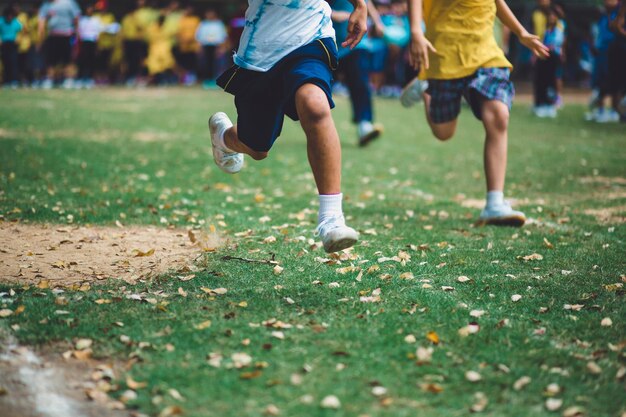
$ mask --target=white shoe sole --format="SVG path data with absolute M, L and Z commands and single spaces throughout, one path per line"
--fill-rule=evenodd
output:
M 359 235 L 356 231 L 353 230 L 343 234 L 343 236 L 337 236 L 339 237 L 329 239 L 327 242 L 324 242 L 324 248 L 325 252 L 330 253 L 337 252 L 349 248 L 353 246 L 357 243 Z
M 526 220 L 525 216 L 516 215 L 512 215 L 510 216 L 497 217 L 480 219 L 475 223 L 477 227 L 478 226 L 492 225 L 495 226 L 521 227 L 525 224 Z

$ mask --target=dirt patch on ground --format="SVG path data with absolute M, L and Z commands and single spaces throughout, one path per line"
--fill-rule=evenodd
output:
M 111 364 L 101 363 L 91 360 L 64 359 L 57 353 L 36 352 L 30 348 L 19 346 L 9 337 L 0 334 L 0 341 L 3 347 L 0 351 L 0 408 L 2 416 L 23 417 L 68 417 L 72 416 L 93 417 L 118 417 L 129 416 L 129 411 L 121 411 L 125 405 L 112 399 L 100 390 L 108 383 L 110 377 L 114 377 L 119 373 Z
M 49 280 L 49 286 L 67 286 L 112 278 L 132 283 L 141 278 L 147 278 L 171 271 L 179 271 L 191 268 L 204 251 L 213 250 L 221 245 L 221 238 L 215 234 L 211 234 L 199 231 L 190 232 L 185 230 L 150 227 L 74 227 L 54 225 L 30 225 L 0 222 L 0 281 L 15 284 L 33 284 Z

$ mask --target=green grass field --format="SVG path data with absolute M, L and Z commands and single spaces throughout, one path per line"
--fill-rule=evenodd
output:
M 126 406 L 152 416 L 181 409 L 185 416 L 256 416 L 279 413 L 284 416 L 465 416 L 473 408 L 486 416 L 547 416 L 552 415 L 621 416 L 625 415 L 626 313 L 623 284 L 626 280 L 626 131 L 624 125 L 599 125 L 582 122 L 583 106 L 566 106 L 556 120 L 535 120 L 525 105 L 515 105 L 511 120 L 507 196 L 533 220 L 522 229 L 472 227 L 479 211 L 474 200 L 483 198 L 482 127 L 464 107 L 457 136 L 450 143 L 438 143 L 431 136 L 420 109 L 408 111 L 393 101 L 376 101 L 377 120 L 385 124 L 385 137 L 364 149 L 357 148 L 347 100 L 339 98 L 333 113 L 343 142 L 345 211 L 351 225 L 361 232 L 361 243 L 350 254 L 324 262 L 322 249 L 310 249 L 316 217 L 316 192 L 306 158 L 304 137 L 298 125 L 286 120 L 283 134 L 267 160 L 247 163 L 242 173 L 231 177 L 218 170 L 211 159 L 206 120 L 217 109 L 235 115 L 230 96 L 216 92 L 177 89 L 70 92 L 2 91 L 0 97 L 0 222 L 167 226 L 205 230 L 212 226 L 225 238 L 223 246 L 200 257 L 195 278 L 183 282 L 178 271 L 131 286 L 114 278 L 87 291 L 64 290 L 68 305 L 59 306 L 51 289 L 3 284 L 0 274 L 0 292 L 16 291 L 0 300 L 0 308 L 19 312 L 0 319 L 0 326 L 24 344 L 62 351 L 79 338 L 93 339 L 94 358 L 130 364 L 127 373 L 116 378 L 109 396 L 117 399 L 129 386 L 126 375 L 147 385 L 134 387 L 138 395 Z M 322 399 L 332 394 L 342 402 L 338 410 L 321 407 Z M 276 260 L 284 270 L 278 275 L 271 264 L 235 259 Z M 128 299 L 135 293 L 152 302 Z M 227 288 L 220 296 L 208 289 Z

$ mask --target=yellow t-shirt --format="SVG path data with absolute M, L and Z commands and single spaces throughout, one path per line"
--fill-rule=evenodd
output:
M 538 36 L 541 41 L 544 37 L 547 25 L 547 18 L 543 11 L 539 10 L 535 10 L 532 15 L 533 30 L 534 34 Z
M 114 48 L 116 40 L 116 34 L 112 33 L 105 32 L 100 33 L 97 41 L 97 45 L 99 50 L 109 50 Z M 105 27 L 115 23 L 115 16 L 111 13 L 105 12 L 107 13 L 98 13 L 94 14 L 100 21 L 101 25 Z
M 496 16 L 496 5 L 494 0 L 424 0 L 423 7 L 423 15 L 426 28 L 426 37 L 433 45 L 438 52 L 429 54 L 429 69 L 421 71 L 420 78 L 439 79 L 454 79 L 469 76 L 480 68 L 502 67 L 512 68 L 511 64 L 506 58 L 503 51 L 498 46 L 494 36 L 494 23 Z
M 125 41 L 126 40 L 141 40 L 145 39 L 145 34 L 144 29 L 139 22 L 135 14 L 136 13 L 130 13 L 123 18 L 121 25 L 121 33 Z
M 27 13 L 21 13 L 16 17 L 22 26 L 22 30 L 17 34 L 16 41 L 19 53 L 23 53 L 28 52 L 33 44 L 33 41 L 30 33 L 31 27 Z
M 199 45 L 195 38 L 195 34 L 197 29 L 200 24 L 200 19 L 195 16 L 184 16 L 180 18 L 177 38 L 180 51 L 184 53 L 193 52 L 197 52 L 199 49 Z

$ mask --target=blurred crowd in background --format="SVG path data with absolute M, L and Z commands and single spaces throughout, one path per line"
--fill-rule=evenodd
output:
M 232 64 L 231 56 L 245 24 L 244 14 L 247 2 L 241 1 L 227 8 L 214 6 L 197 7 L 180 1 L 129 1 L 123 14 L 118 7 L 113 14 L 106 0 L 78 3 L 74 0 L 52 0 L 26 6 L 24 2 L 15 2 L 4 7 L 0 21 L 0 33 L 2 64 L 2 82 L 6 88 L 85 88 L 119 84 L 131 87 L 153 85 L 200 85 L 214 89 L 216 75 Z M 555 117 L 562 102 L 563 83 L 593 89 L 589 119 L 601 122 L 620 121 L 620 103 L 626 89 L 626 32 L 622 16 L 618 16 L 619 0 L 604 0 L 604 5 L 593 10 L 595 15 L 569 20 L 567 5 L 555 3 L 550 0 L 537 0 L 535 5 L 519 16 L 529 30 L 538 35 L 551 50 L 551 59 L 537 62 L 497 20 L 494 29 L 495 37 L 515 67 L 513 78 L 533 81 L 535 102 L 534 111 L 538 117 Z M 369 36 L 361 47 L 369 52 L 368 69 L 372 93 L 383 97 L 397 97 L 402 89 L 415 75 L 407 63 L 407 48 L 410 36 L 406 0 L 378 0 L 374 2 L 380 18 L 372 22 Z M 339 79 L 335 88 L 338 94 L 345 93 L 344 83 Z M 605 109 L 604 101 L 609 98 L 612 103 Z

